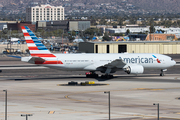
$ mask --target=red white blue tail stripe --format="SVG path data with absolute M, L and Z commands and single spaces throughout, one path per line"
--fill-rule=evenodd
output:
M 57 57 L 51 53 L 38 39 L 32 31 L 26 26 L 23 26 L 21 27 L 26 41 L 28 47 L 30 52 L 31 56 L 36 57 Z
M 35 63 L 40 64 L 64 64 L 60 61 L 57 61 L 57 60 L 56 56 L 49 51 L 42 43 L 42 42 L 38 40 L 38 39 L 32 31 L 26 26 L 23 26 L 21 27 L 26 41 L 30 54 L 33 57 L 38 57 L 43 59 L 46 61 L 35 61 Z

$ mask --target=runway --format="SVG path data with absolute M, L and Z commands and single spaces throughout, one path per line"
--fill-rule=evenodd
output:
M 180 66 L 177 65 L 169 69 L 164 77 L 159 76 L 159 71 L 145 71 L 145 74 L 136 76 L 127 74 L 123 72 L 119 72 L 115 73 L 115 78 L 111 79 L 101 79 L 85 78 L 85 71 L 60 71 L 44 68 L 35 69 L 37 68 L 27 69 L 19 69 L 1 69 L 4 70 L 0 74 L 0 89 L 1 87 L 0 96 L 0 119 L 4 120 L 5 96 L 3 90 L 7 89 L 8 93 L 8 120 L 23 120 L 26 118 L 21 116 L 21 114 L 33 114 L 27 118 L 30 120 L 102 120 L 108 120 L 108 94 L 105 94 L 104 91 L 110 91 L 111 109 L 111 120 L 157 120 L 157 106 L 152 103 L 159 103 L 160 107 L 160 120 L 175 120 L 180 118 L 180 93 L 179 95 L 180 87 L 180 77 L 179 70 Z M 58 86 L 58 84 L 66 84 L 70 81 L 75 81 L 79 83 L 86 81 L 95 81 L 95 83 L 102 83 L 108 85 L 96 86 Z M 0 66 L 9 66 L 9 65 L 18 67 L 22 65 L 28 65 L 17 60 L 13 61 L 14 60 L 5 61 L 5 57 L 0 60 Z

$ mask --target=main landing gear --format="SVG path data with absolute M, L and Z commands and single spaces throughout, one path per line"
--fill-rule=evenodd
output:
M 108 79 L 113 78 L 113 75 L 110 75 L 111 71 L 111 68 L 107 68 L 104 73 L 105 73 L 105 75 L 101 75 L 101 78 L 105 78 Z M 95 73 L 95 71 L 89 71 L 91 72 L 86 72 L 86 77 L 89 78 L 98 78 L 98 74 Z
M 98 78 L 98 74 L 97 74 L 94 72 L 87 72 L 86 75 L 87 78 Z
M 113 78 L 113 75 L 112 75 L 104 74 L 106 75 L 101 75 L 101 78 L 107 78 L 108 79 Z
M 98 78 L 99 77 L 98 74 L 97 74 L 94 72 L 86 72 L 86 77 L 89 78 Z M 103 75 L 101 75 L 101 78 L 105 79 L 103 78 L 108 79 L 113 78 L 113 75 L 107 74 Z
M 110 74 L 112 70 L 111 68 L 107 68 L 105 72 L 105 75 L 102 75 L 101 78 L 105 78 L 108 79 L 113 78 L 113 75 L 110 75 Z

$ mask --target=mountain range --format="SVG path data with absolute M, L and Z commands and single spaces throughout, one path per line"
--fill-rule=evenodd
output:
M 115 5 L 119 6 L 124 9 L 126 8 L 130 8 L 128 7 L 131 6 L 131 9 L 128 9 L 128 11 L 132 10 L 132 11 L 136 10 L 141 12 L 165 13 L 180 13 L 180 9 L 179 4 L 180 6 L 180 0 L 30 0 L 32 1 L 26 0 L 0 0 L 0 8 L 8 10 L 17 10 L 21 11 L 21 8 L 24 12 L 26 10 L 24 9 L 33 4 L 34 5 L 43 4 L 48 3 L 55 6 L 65 6 L 66 8 L 65 4 L 69 4 L 68 9 L 69 10 L 72 8 L 73 4 L 78 3 L 82 3 L 86 6 L 88 7 L 91 6 L 93 10 L 93 6 L 98 5 L 109 3 L 108 5 L 112 6 Z M 83 9 L 80 7 L 75 6 L 78 7 L 75 9 Z M 117 8 L 118 7 L 114 8 L 117 9 Z
M 128 0 L 128 2 L 135 5 L 141 9 L 143 9 L 149 11 L 149 12 L 154 11 L 164 12 L 175 13 L 180 13 L 180 0 Z

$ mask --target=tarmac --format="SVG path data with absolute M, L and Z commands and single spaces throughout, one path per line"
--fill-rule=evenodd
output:
M 108 93 L 103 93 L 106 91 L 110 91 L 110 114 L 111 120 L 157 120 L 157 105 L 153 105 L 153 103 L 159 103 L 159 114 L 160 120 L 180 120 L 180 76 L 179 65 L 174 66 L 167 71 L 164 77 L 159 76 L 160 71 L 153 70 L 145 71 L 145 74 L 134 76 L 136 75 L 128 75 L 123 72 L 116 72 L 113 79 L 103 79 L 99 78 L 95 79 L 91 78 L 85 78 L 85 71 L 59 71 L 51 69 L 38 67 L 20 61 L 16 58 L 0 57 L 0 67 L 2 71 L 0 74 L 0 120 L 5 120 L 5 92 L 2 91 L 7 89 L 7 100 L 8 120 L 23 120 L 27 118 L 20 115 L 31 114 L 28 118 L 28 120 L 109 120 L 109 101 Z M 95 81 L 96 84 L 104 84 L 97 86 L 75 86 L 61 85 L 66 84 L 71 81 L 74 81 L 79 83 L 87 81 Z M 178 55 L 174 57 L 177 63 L 180 57 Z

